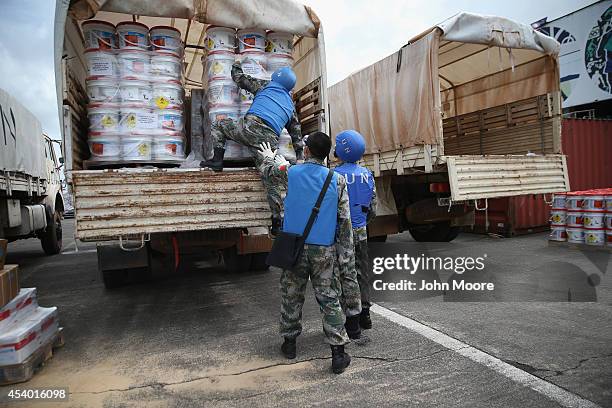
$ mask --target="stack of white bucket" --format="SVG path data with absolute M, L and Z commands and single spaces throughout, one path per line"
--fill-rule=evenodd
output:
M 17 365 L 22 363 L 41 347 L 49 343 L 59 332 L 59 321 L 56 307 L 45 308 L 38 306 L 35 288 L 22 288 L 17 296 L 10 302 L 0 309 L 0 367 Z
M 159 26 L 149 29 L 146 25 L 135 22 L 122 22 L 116 26 L 107 22 L 90 20 L 82 24 L 85 40 L 87 67 L 87 91 L 90 101 L 88 108 L 89 126 L 89 144 L 92 160 L 108 162 L 179 162 L 184 159 L 184 136 L 182 66 L 183 49 L 180 32 L 172 27 Z
M 566 241 L 570 243 L 597 246 L 612 246 L 612 189 L 596 189 L 598 190 L 580 191 L 558 194 L 554 194 L 551 212 L 551 233 L 549 239 L 553 241 Z
M 231 119 L 239 123 L 241 118 L 246 114 L 252 103 L 254 96 L 245 90 L 239 89 L 231 76 L 231 69 L 233 62 L 240 59 L 243 73 L 257 79 L 270 80 L 270 74 L 280 67 L 293 65 L 292 53 L 293 49 L 293 34 L 267 32 L 265 30 L 249 29 L 238 30 L 231 28 L 215 26 L 209 26 L 206 31 L 206 46 L 209 52 L 201 59 L 204 66 L 202 82 L 207 88 L 210 124 L 223 119 Z M 225 158 L 236 160 L 247 159 L 251 157 L 251 153 L 247 148 L 229 140 L 225 144 L 226 149 Z M 285 131 L 279 139 L 279 146 L 288 145 L 293 150 L 290 137 Z

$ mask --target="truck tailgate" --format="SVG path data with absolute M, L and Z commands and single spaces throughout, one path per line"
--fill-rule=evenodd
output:
M 569 191 L 569 182 L 565 155 L 528 156 L 522 155 L 487 155 L 481 156 L 469 155 L 467 156 L 445 156 L 451 189 L 451 197 L 453 201 L 469 200 L 530 194 L 536 194 Z
M 76 238 L 86 240 L 105 240 L 127 235 L 229 228 L 241 228 L 269 225 L 271 214 L 259 173 L 253 169 L 228 169 L 219 173 L 203 169 L 121 169 L 117 170 L 90 170 L 72 172 L 75 201 Z

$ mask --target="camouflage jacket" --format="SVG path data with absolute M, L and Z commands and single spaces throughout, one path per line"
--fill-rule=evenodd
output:
M 370 204 L 370 208 L 367 214 L 367 218 L 366 221 L 368 225 L 376 216 L 377 202 L 376 190 L 376 186 L 374 185 L 372 196 Z M 355 243 L 359 241 L 367 240 L 367 226 L 357 227 L 353 229 L 354 239 Z
M 243 73 L 242 69 L 239 63 L 233 63 L 231 75 L 235 83 L 237 83 L 239 87 L 255 95 L 271 81 L 261 79 L 257 79 Z M 302 141 L 301 126 L 295 110 L 292 117 L 285 126 L 292 139 L 292 143 L 298 157 L 301 159 L 304 145 Z
M 353 232 L 351 220 L 348 191 L 344 177 L 338 174 L 337 183 L 338 200 L 337 217 L 337 225 L 334 244 L 336 248 L 338 265 L 340 276 L 350 273 L 355 267 Z M 277 168 L 272 158 L 266 158 L 260 167 L 260 171 L 264 177 L 271 177 L 281 183 L 284 188 L 287 188 L 288 178 L 288 172 Z M 322 161 L 312 158 L 308 158 L 304 163 L 312 163 L 320 165 L 324 165 Z

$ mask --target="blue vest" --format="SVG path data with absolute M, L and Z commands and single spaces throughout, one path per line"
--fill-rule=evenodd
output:
M 274 82 L 271 82 L 256 94 L 252 104 L 247 113 L 254 115 L 260 118 L 267 124 L 279 135 L 284 127 L 287 125 L 291 118 L 295 109 L 292 98 L 283 86 Z
M 374 180 L 373 176 L 369 170 L 354 163 L 345 163 L 335 168 L 336 172 L 343 175 L 346 179 L 350 205 L 351 219 L 353 228 L 361 227 L 366 225 L 367 217 L 367 211 L 370 207 L 373 194 L 374 184 Z
M 284 210 L 283 231 L 298 234 L 302 234 L 327 176 L 329 169 L 321 165 L 310 163 L 301 165 L 291 166 L 288 172 L 288 182 L 287 193 L 284 203 Z M 337 183 L 338 175 L 334 174 L 321 205 L 319 213 L 306 240 L 307 244 L 330 246 L 334 244 L 337 221 L 338 195 Z

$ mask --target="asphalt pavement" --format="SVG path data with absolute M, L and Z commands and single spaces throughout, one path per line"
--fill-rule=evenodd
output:
M 399 299 L 381 300 L 372 316 L 374 328 L 346 348 L 354 359 L 345 373 L 336 376 L 330 372 L 330 348 L 324 342 L 319 311 L 310 288 L 304 311 L 304 333 L 298 339 L 298 359 L 289 362 L 280 355 L 278 273 L 272 270 L 229 275 L 214 257 L 183 260 L 179 274 L 168 279 L 106 291 L 98 275 L 95 245 L 79 243 L 77 252 L 71 236 L 73 220 L 65 220 L 64 254 L 45 257 L 36 239 L 10 243 L 8 262 L 20 264 L 22 287 L 37 287 L 41 306 L 57 306 L 67 342 L 29 383 L 0 388 L 1 393 L 13 388 L 69 387 L 70 401 L 36 406 L 81 407 L 323 406 L 524 407 L 590 406 L 612 407 L 612 284 L 609 252 L 575 251 L 547 245 L 545 233 L 499 240 L 485 235 L 463 234 L 449 245 L 427 245 L 428 253 L 457 257 L 468 251 L 487 253 L 487 274 L 502 290 L 491 298 L 454 299 L 446 293 L 413 301 Z M 412 241 L 407 233 L 389 238 L 389 244 L 406 244 Z

